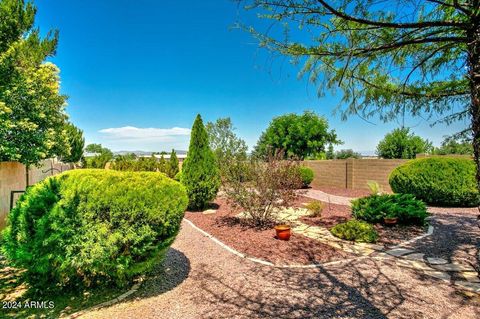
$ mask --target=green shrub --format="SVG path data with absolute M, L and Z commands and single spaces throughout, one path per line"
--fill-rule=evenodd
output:
M 304 207 L 310 211 L 313 217 L 321 217 L 324 207 L 325 206 L 323 202 L 319 201 L 311 201 Z
M 351 241 L 371 243 L 376 242 L 378 235 L 376 231 L 373 226 L 365 222 L 353 219 L 343 223 L 338 224 L 331 229 L 331 233 L 335 236 L 339 238 Z
M 18 201 L 16 206 L 9 214 L 7 227 L 3 234 L 4 243 L 3 248 L 4 253 L 14 266 L 25 269 L 26 280 L 33 286 L 45 289 L 56 289 L 60 287 L 94 286 L 100 284 L 114 284 L 121 286 L 127 283 L 135 276 L 146 272 L 161 259 L 178 232 L 188 201 L 185 189 L 182 185 L 159 173 L 147 172 L 121 172 L 110 170 L 74 170 L 52 177 L 31 187 Z
M 176 153 L 174 149 L 172 149 L 172 150 L 169 161 L 166 164 L 166 169 L 165 173 L 171 178 L 174 178 L 179 171 L 179 162 Z
M 314 173 L 312 169 L 308 167 L 304 166 L 299 166 L 298 169 L 303 183 L 303 187 L 307 187 L 310 185 L 314 178 Z
M 215 199 L 217 193 L 220 185 L 220 179 L 219 170 L 215 156 L 210 148 L 207 133 L 200 115 L 197 115 L 192 128 L 190 143 L 187 157 L 182 167 L 182 182 L 185 186 L 188 194 L 189 202 L 189 208 L 193 210 L 200 210 L 206 207 L 209 202 Z
M 425 219 L 428 215 L 425 204 L 421 201 L 416 199 L 412 194 L 381 194 L 383 195 L 375 194 L 352 201 L 352 214 L 355 218 L 372 223 L 382 222 L 384 217 L 397 217 L 400 224 L 412 224 L 423 225 Z
M 476 169 L 473 160 L 462 158 L 433 157 L 429 158 L 413 160 L 394 169 L 390 175 L 389 180 L 392 190 L 397 193 L 407 193 L 412 194 L 429 204 L 437 205 L 450 206 L 472 207 L 480 204 L 480 198 L 476 183 L 475 175 Z
M 181 182 L 182 176 L 182 171 L 179 171 L 179 173 L 178 171 L 174 177 L 174 181 L 175 180 L 179 182 Z

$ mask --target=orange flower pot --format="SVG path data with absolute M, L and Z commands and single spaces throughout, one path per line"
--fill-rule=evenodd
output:
M 274 227 L 276 232 L 276 236 L 278 239 L 287 241 L 290 239 L 291 235 L 291 229 L 289 225 L 278 225 Z

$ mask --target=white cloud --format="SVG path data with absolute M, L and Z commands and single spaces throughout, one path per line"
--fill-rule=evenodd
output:
M 157 141 L 173 141 L 180 137 L 185 136 L 189 136 L 191 130 L 187 128 L 174 127 L 172 128 L 139 128 L 131 126 L 125 126 L 125 127 L 101 129 L 99 132 L 103 134 L 105 138 L 117 140 L 134 140 Z

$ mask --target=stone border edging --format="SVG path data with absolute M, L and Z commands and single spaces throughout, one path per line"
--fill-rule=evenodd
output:
M 422 235 L 418 236 L 407 241 L 401 243 L 397 245 L 390 247 L 390 249 L 394 249 L 402 247 L 413 243 L 424 238 L 429 236 L 433 234 L 434 230 L 434 226 L 430 225 L 429 225 L 426 233 Z
M 118 302 L 122 301 L 132 294 L 136 292 L 140 287 L 144 279 L 144 277 L 142 276 L 135 280 L 136 282 L 128 291 L 124 293 L 119 296 L 112 299 L 93 306 L 83 310 L 78 311 L 72 314 L 62 316 L 61 314 L 60 318 L 68 318 L 70 319 L 77 318 L 88 312 L 97 310 L 101 308 L 110 306 Z

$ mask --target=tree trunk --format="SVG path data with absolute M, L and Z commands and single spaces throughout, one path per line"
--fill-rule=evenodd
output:
M 480 191 L 480 22 L 468 32 L 469 43 L 468 46 L 468 75 L 470 84 L 471 96 L 470 109 L 474 156 L 477 169 L 476 175 L 477 187 Z

